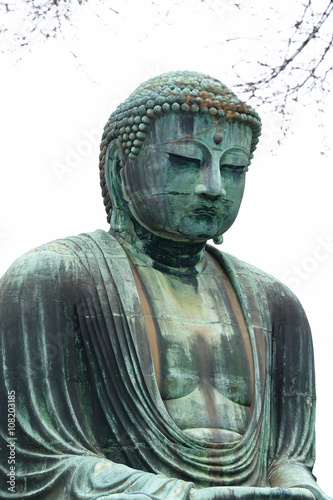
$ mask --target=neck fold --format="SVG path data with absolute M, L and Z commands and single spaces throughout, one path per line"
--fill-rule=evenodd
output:
M 177 241 L 160 237 L 152 233 L 143 227 L 136 221 L 132 221 L 125 232 L 121 233 L 115 233 L 110 229 L 110 233 L 121 243 L 127 248 L 129 243 L 142 254 L 151 259 L 153 267 L 167 273 L 174 274 L 189 274 L 194 275 L 199 274 L 202 261 L 203 262 L 206 242 L 197 242 L 193 243 Z

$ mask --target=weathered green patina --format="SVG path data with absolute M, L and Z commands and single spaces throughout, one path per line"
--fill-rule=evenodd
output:
M 245 185 L 245 177 L 260 131 L 260 117 L 218 81 L 197 73 L 175 72 L 153 79 L 142 86 L 112 115 L 106 127 L 101 148 L 101 183 L 111 231 L 98 231 L 51 242 L 20 257 L 3 277 L 0 288 L 3 373 L 2 399 L 7 406 L 8 393 L 16 392 L 16 465 L 13 498 L 115 500 L 255 499 L 327 500 L 311 473 L 314 460 L 314 429 L 315 391 L 311 333 L 302 307 L 289 289 L 272 277 L 206 244 L 211 239 L 218 243 L 237 217 Z M 5 448 L 10 439 L 3 412 L 1 428 Z M 2 498 L 10 497 L 5 480 L 1 485 Z

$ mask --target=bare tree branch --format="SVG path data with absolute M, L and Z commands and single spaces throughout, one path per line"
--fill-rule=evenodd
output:
M 318 10 L 319 1 L 307 0 L 294 2 L 295 14 L 293 18 L 286 17 L 282 6 L 270 0 L 263 7 L 261 2 L 252 1 L 250 6 L 230 0 L 196 0 L 192 11 L 205 9 L 223 21 L 233 8 L 235 17 L 247 14 L 247 22 L 259 18 L 265 20 L 253 36 L 249 34 L 243 37 L 237 26 L 230 31 L 223 31 L 224 40 L 218 41 L 218 45 L 228 46 L 231 52 L 235 52 L 235 62 L 233 69 L 237 80 L 234 86 L 244 95 L 244 100 L 253 100 L 280 113 L 284 119 L 284 133 L 286 132 L 293 102 L 317 101 L 318 90 L 323 94 L 328 93 L 332 86 L 332 66 L 329 61 L 333 51 L 332 22 L 333 0 L 323 0 L 321 10 Z M 106 5 L 104 0 L 0 0 L 0 11 L 7 22 L 0 26 L 0 42 L 7 37 L 8 45 L 0 50 L 18 51 L 23 48 L 30 50 L 36 42 L 45 41 L 50 38 L 63 38 L 71 53 L 82 70 L 85 71 L 77 55 L 64 34 L 69 27 L 75 34 L 76 14 L 87 5 L 93 13 L 104 22 L 105 9 L 109 9 L 113 16 L 121 15 L 120 10 Z M 161 25 L 172 26 L 176 19 L 177 9 L 181 8 L 182 0 L 174 0 L 167 5 L 161 0 L 152 0 L 151 4 L 155 12 L 154 21 L 150 26 L 151 31 L 142 32 L 138 41 L 142 41 Z M 253 61 L 253 54 L 260 52 L 261 56 Z M 247 49 L 250 42 L 252 50 Z

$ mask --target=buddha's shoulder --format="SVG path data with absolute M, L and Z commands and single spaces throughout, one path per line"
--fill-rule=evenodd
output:
M 237 281 L 246 288 L 257 289 L 258 293 L 262 292 L 266 294 L 283 296 L 298 300 L 297 299 L 293 292 L 283 283 L 279 279 L 259 268 L 247 262 L 243 261 L 232 255 L 224 252 L 220 252 L 217 248 L 210 247 L 209 250 L 221 263 L 221 264 L 225 269 L 230 277 L 235 276 Z
M 64 275 L 68 278 L 89 273 L 90 264 L 93 259 L 98 260 L 103 253 L 103 248 L 107 248 L 108 258 L 112 253 L 112 248 L 109 247 L 115 246 L 113 238 L 106 232 L 101 229 L 91 233 L 85 233 L 75 236 L 71 236 L 51 241 L 43 244 L 27 252 L 15 260 L 1 280 L 8 278 L 12 279 L 16 276 L 45 276 L 59 278 Z

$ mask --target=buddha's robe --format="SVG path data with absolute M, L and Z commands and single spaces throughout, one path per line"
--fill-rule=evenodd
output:
M 235 290 L 245 318 L 251 344 L 254 367 L 254 395 L 248 425 L 242 438 L 234 443 L 210 443 L 186 434 L 174 424 L 163 403 L 158 388 L 142 310 L 129 262 L 120 244 L 105 231 L 97 231 L 45 244 L 19 258 L 2 278 L 0 298 L 2 372 L 1 377 L 1 420 L 2 450 L 0 487 L 2 498 L 37 499 L 97 499 L 106 495 L 115 500 L 125 498 L 186 499 L 191 487 L 226 486 L 303 486 L 316 492 L 316 483 L 311 473 L 314 459 L 314 428 L 315 398 L 313 357 L 310 331 L 304 312 L 294 295 L 280 282 L 256 269 L 211 247 L 207 247 L 225 270 Z M 9 437 L 7 427 L 7 400 L 15 390 L 16 418 L 15 441 Z M 15 444 L 15 492 L 8 492 L 8 442 Z

